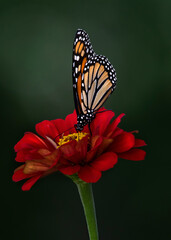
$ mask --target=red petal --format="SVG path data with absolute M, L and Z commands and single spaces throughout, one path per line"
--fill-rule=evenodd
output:
M 76 166 L 60 166 L 58 169 L 59 171 L 66 175 L 72 175 L 76 173 L 80 170 L 80 166 L 78 165 L 74 165 Z
M 144 160 L 146 153 L 144 150 L 138 149 L 132 149 L 128 151 L 123 153 L 118 154 L 119 158 L 130 160 L 136 161 L 143 160 Z
M 61 157 L 60 162 L 64 163 L 62 162 L 65 162 L 65 160 L 69 160 L 69 161 L 77 164 L 82 158 L 82 154 L 81 152 L 77 152 L 76 148 L 77 142 L 74 140 L 73 140 L 70 142 L 65 144 L 60 147 L 60 150 L 63 154 L 64 161 Z
M 134 147 L 139 147 L 146 146 L 147 145 L 144 140 L 139 139 L 135 139 L 135 143 Z
M 103 134 L 105 131 L 112 118 L 113 118 L 115 114 L 110 109 L 109 111 L 103 108 L 101 108 L 97 113 L 95 118 L 92 122 L 91 125 L 92 135 L 103 135 Z M 103 111 L 105 112 L 102 112 Z
M 37 181 L 41 176 L 42 175 L 37 175 L 39 176 L 35 176 L 30 179 L 24 183 L 23 187 L 22 185 L 22 190 L 25 191 L 31 190 L 30 189 Z
M 45 136 L 47 136 L 53 139 L 58 135 L 59 135 L 59 132 L 57 130 L 55 124 L 51 121 L 45 120 L 37 124 L 36 125 L 36 130 L 39 135 L 45 138 L 47 137 Z
M 51 168 L 54 167 L 57 163 L 59 160 L 61 156 L 61 153 L 58 149 L 54 151 L 50 154 L 46 155 L 44 155 L 44 159 L 41 160 L 41 162 L 45 162 L 43 163 L 47 165 Z
M 16 144 L 14 148 L 16 152 L 17 152 L 25 148 L 25 149 L 40 148 L 47 148 L 47 146 L 43 140 L 36 135 L 32 133 L 26 133 L 20 141 Z
M 92 137 L 92 141 L 91 146 L 92 144 L 92 148 L 91 150 L 87 152 L 86 161 L 87 162 L 91 161 L 92 159 L 95 155 L 98 150 L 98 147 L 99 149 L 101 142 L 102 144 L 102 140 L 103 140 L 101 136 L 94 136 L 96 137 Z
M 34 175 L 38 173 L 43 172 L 44 172 L 48 170 L 49 170 L 49 166 L 42 161 L 43 162 L 31 161 L 27 161 L 25 164 L 25 166 L 23 170 L 23 173 L 29 175 L 27 174 Z
M 110 124 L 105 133 L 106 138 L 107 137 L 111 137 L 119 123 L 120 123 L 122 117 L 126 115 L 123 113 L 119 115 L 112 123 L 113 124 Z
M 87 136 L 78 142 L 74 140 L 61 146 L 60 149 L 61 152 L 63 153 L 63 157 L 74 163 L 78 163 L 79 162 L 86 157 L 87 152 L 88 136 Z
M 106 152 L 108 153 L 105 153 L 92 162 L 91 165 L 92 166 L 96 169 L 100 171 L 105 171 L 113 167 L 117 162 L 117 156 L 116 154 L 111 152 Z
M 77 124 L 77 115 L 75 109 L 73 113 L 68 115 L 65 119 L 65 123 L 67 127 L 67 129 L 71 129 L 68 131 L 72 133 L 75 132 L 76 132 L 74 125 Z
M 100 146 L 98 149 L 97 154 L 97 156 L 99 156 L 106 151 L 106 150 L 110 145 L 113 141 L 113 139 L 107 138 L 104 137 Z
M 13 181 L 16 182 L 20 181 L 27 178 L 29 178 L 33 175 L 28 174 L 24 174 L 23 171 L 23 167 L 22 169 L 16 170 L 13 175 L 12 178 Z M 23 166 L 24 168 L 24 165 Z
M 97 170 L 90 166 L 87 165 L 83 167 L 82 166 L 79 172 L 78 173 L 79 178 L 88 183 L 92 183 L 96 182 L 100 179 L 102 174 L 101 173 L 101 172 Z
M 28 160 L 39 159 L 43 158 L 42 157 L 40 154 L 35 151 L 33 152 L 27 149 L 23 149 L 25 150 L 22 150 L 18 152 L 17 153 L 15 160 L 18 162 L 24 162 Z
M 73 140 L 69 142 L 65 144 L 64 143 L 61 147 L 60 145 L 60 150 L 63 154 L 66 159 L 67 157 L 67 159 L 76 154 L 76 152 L 75 147 L 77 143 L 76 140 Z
M 121 134 L 121 132 L 122 134 L 124 130 L 117 127 L 116 128 L 112 135 L 111 134 L 111 138 L 113 138 Z
M 23 151 L 25 150 L 22 151 L 22 150 L 18 152 L 17 153 L 15 160 L 18 162 L 25 162 L 26 160 L 30 160 L 28 159 L 27 158 L 28 150 Z
M 88 136 L 85 136 L 82 140 L 78 141 L 75 148 L 76 148 L 77 153 L 80 154 L 82 159 L 85 159 L 87 152 L 88 138 Z
M 108 151 L 116 152 L 119 153 L 127 151 L 133 147 L 135 143 L 135 138 L 133 134 L 127 132 L 123 132 L 123 133 L 114 138 L 113 143 L 109 146 Z
M 50 121 L 55 125 L 55 126 L 59 134 L 58 135 L 60 134 L 59 138 L 60 136 L 61 138 L 61 134 L 65 132 L 67 129 L 65 122 L 65 120 L 61 119 L 58 119 Z

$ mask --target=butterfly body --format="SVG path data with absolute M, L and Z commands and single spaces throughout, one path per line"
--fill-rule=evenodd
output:
M 74 43 L 73 52 L 73 66 L 72 70 L 73 78 L 73 87 L 75 106 L 77 114 L 77 123 L 75 127 L 77 131 L 82 131 L 85 125 L 89 125 L 95 117 L 97 111 L 103 104 L 114 90 L 116 86 L 116 74 L 115 70 L 112 65 L 105 56 L 99 55 L 96 54 L 93 49 L 88 35 L 84 30 L 78 29 L 76 35 Z
M 88 124 L 90 124 L 95 117 L 95 114 L 93 110 L 87 110 L 87 113 L 85 114 L 81 114 L 77 116 L 77 124 L 75 124 L 75 127 L 77 131 L 82 131 L 85 125 L 86 126 Z

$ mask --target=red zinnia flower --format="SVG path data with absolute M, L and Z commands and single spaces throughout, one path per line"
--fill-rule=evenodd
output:
M 71 114 L 67 116 L 65 120 L 59 119 L 50 121 L 46 120 L 36 125 L 36 131 L 41 137 L 41 138 L 32 133 L 26 133 L 22 139 L 16 144 L 14 149 L 17 152 L 16 161 L 25 163 L 15 170 L 13 177 L 14 182 L 29 178 L 22 187 L 22 190 L 29 190 L 38 179 L 51 173 L 57 171 L 59 171 L 66 175 L 78 174 L 78 177 L 84 181 L 92 183 L 98 181 L 101 176 L 101 172 L 112 168 L 117 162 L 119 158 L 136 161 L 143 160 L 145 157 L 145 151 L 137 148 L 146 145 L 144 141 L 140 139 L 136 139 L 132 132 L 127 132 L 119 128 L 118 126 L 124 114 L 119 115 L 111 124 L 110 122 L 114 115 L 113 111 L 104 111 L 105 109 L 101 108 L 93 121 L 92 120 L 91 127 L 92 135 L 90 135 L 87 125 L 85 126 L 83 131 L 77 133 L 73 127 L 77 120 L 77 116 L 75 111 Z M 70 131 L 66 130 L 72 128 Z

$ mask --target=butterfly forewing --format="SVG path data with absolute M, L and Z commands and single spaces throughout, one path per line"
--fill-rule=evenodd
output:
M 83 112 L 84 107 L 82 105 L 81 94 L 82 96 L 81 90 L 82 92 L 82 76 L 85 65 L 90 58 L 91 57 L 95 54 L 92 48 L 88 34 L 83 30 L 79 29 L 76 34 L 74 42 L 73 51 L 73 65 L 72 69 L 73 79 L 73 84 L 74 98 L 77 115 L 80 114 L 84 113 Z

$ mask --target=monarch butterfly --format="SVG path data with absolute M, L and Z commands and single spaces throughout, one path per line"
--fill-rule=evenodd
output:
M 73 63 L 72 67 L 73 85 L 73 89 L 74 99 L 77 116 L 77 124 L 75 124 L 75 129 L 78 131 L 83 131 L 84 126 L 88 124 L 90 130 L 90 124 L 95 117 L 97 111 L 103 104 L 116 87 L 116 81 L 117 81 L 115 69 L 114 68 L 105 56 L 99 55 L 96 54 L 93 49 L 88 35 L 84 30 L 78 28 L 75 38 L 73 46 Z

